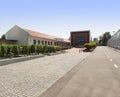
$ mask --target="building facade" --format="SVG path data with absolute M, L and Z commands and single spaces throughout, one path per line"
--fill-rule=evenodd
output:
M 70 45 L 70 41 L 68 40 L 66 40 L 62 38 L 60 38 L 53 36 L 38 32 L 26 29 L 24 29 L 18 26 L 15 26 L 9 30 L 6 34 L 6 39 L 9 40 L 16 40 L 17 42 L 17 44 L 34 44 L 49 45 L 60 45 L 57 43 L 61 43 L 60 47 L 61 46 L 63 46 Z
M 120 49 L 120 30 L 118 30 L 107 42 L 107 46 L 114 47 L 112 48 Z
M 82 46 L 86 43 L 89 43 L 90 41 L 90 31 L 88 30 L 84 31 L 72 31 L 71 34 L 71 45 L 75 47 L 76 46 Z

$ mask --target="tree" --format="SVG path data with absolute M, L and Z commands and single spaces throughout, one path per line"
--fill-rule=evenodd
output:
M 99 36 L 99 44 L 101 45 L 105 45 L 103 46 L 107 45 L 107 41 L 111 38 L 111 36 L 110 32 L 106 32 L 101 36 Z
M 6 39 L 6 37 L 4 33 L 1 37 L 1 39 Z
M 99 36 L 99 43 L 98 41 L 99 45 L 101 45 L 103 44 L 103 36 Z
M 111 38 L 111 36 L 110 32 L 105 32 L 103 35 L 103 37 L 102 42 L 103 40 L 103 45 L 107 45 L 107 41 Z
M 98 38 L 93 38 L 93 42 L 97 44 L 98 42 Z

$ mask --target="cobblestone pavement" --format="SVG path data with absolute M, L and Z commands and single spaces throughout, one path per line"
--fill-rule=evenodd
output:
M 0 66 L 0 97 L 36 97 L 40 95 L 42 93 L 54 83 L 60 78 L 63 76 L 76 65 L 82 60 L 90 54 L 91 53 L 76 53 L 72 52 L 74 53 L 66 53 L 52 56 L 48 56 L 32 60 L 16 63 L 3 66 Z M 74 51 L 73 48 L 72 50 Z

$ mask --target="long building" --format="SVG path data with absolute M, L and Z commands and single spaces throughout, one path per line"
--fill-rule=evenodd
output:
M 49 45 L 54 45 L 65 46 L 70 45 L 70 41 L 66 39 L 61 38 L 49 35 L 43 33 L 30 30 L 21 28 L 21 27 L 15 25 L 15 26 L 10 29 L 6 34 L 6 39 L 9 40 L 16 40 L 17 42 L 17 44 L 34 44 Z

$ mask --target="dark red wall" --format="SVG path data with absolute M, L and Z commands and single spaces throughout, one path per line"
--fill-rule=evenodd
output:
M 84 41 L 85 43 L 89 43 L 90 41 L 90 31 L 75 31 L 71 32 L 71 45 L 74 46 L 75 46 L 76 42 L 76 38 L 80 36 L 84 37 Z

